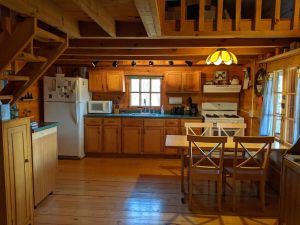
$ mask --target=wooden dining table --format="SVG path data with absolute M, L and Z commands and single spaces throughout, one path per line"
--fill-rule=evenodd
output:
M 189 146 L 189 142 L 187 140 L 187 135 L 166 135 L 166 139 L 165 146 L 166 147 L 178 148 L 180 150 L 181 162 L 181 190 L 184 194 L 185 193 L 184 186 L 184 159 L 185 153 Z M 235 142 L 233 141 L 233 137 L 228 137 L 227 142 L 226 144 L 225 142 L 225 147 L 224 152 L 233 152 L 233 151 L 235 147 Z M 289 150 L 289 146 L 283 144 L 276 141 L 272 144 L 272 150 L 283 151 Z M 253 150 L 261 148 L 263 146 L 262 144 L 252 143 L 243 143 L 244 146 L 249 150 Z M 209 149 L 213 148 L 216 145 L 213 143 L 201 143 L 200 147 L 205 150 L 206 148 Z M 238 146 L 239 148 L 243 148 L 239 145 Z

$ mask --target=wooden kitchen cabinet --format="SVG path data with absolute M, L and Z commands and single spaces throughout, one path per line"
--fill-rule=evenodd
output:
M 95 70 L 90 70 L 89 73 L 89 91 L 94 92 L 106 93 L 115 92 L 125 92 L 125 79 L 124 72 L 122 71 L 105 71 L 97 69 Z
M 97 126 L 85 125 L 85 152 L 88 153 L 98 153 L 102 152 L 102 126 Z
M 55 185 L 56 174 L 57 164 L 57 127 L 52 128 L 37 132 L 32 133 L 32 143 L 33 165 L 33 173 L 34 195 L 34 205 L 36 206 L 51 193 L 54 191 Z
M 200 72 L 198 71 L 181 72 L 175 71 L 177 72 L 166 72 L 165 75 L 165 80 L 166 92 L 173 93 L 185 93 L 200 92 L 201 88 L 200 80 Z
M 33 198 L 32 175 L 32 163 L 31 140 L 31 131 L 29 118 L 24 118 L 7 121 L 8 122 L 1 122 L 1 136 L 0 167 L 0 225 L 33 225 Z
M 143 138 L 143 151 L 144 153 L 155 154 L 160 154 L 163 152 L 164 146 L 164 127 L 144 127 Z
M 120 126 L 114 126 L 107 125 L 103 126 L 103 144 L 102 148 L 104 153 L 120 153 L 121 141 L 121 130 Z
M 123 153 L 125 153 L 138 154 L 142 152 L 142 127 L 123 127 L 122 132 L 122 145 Z

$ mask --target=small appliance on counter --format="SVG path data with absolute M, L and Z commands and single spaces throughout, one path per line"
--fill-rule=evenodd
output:
M 188 101 L 190 109 L 190 115 L 196 116 L 197 114 L 198 116 L 198 104 L 196 104 L 192 102 L 192 98 L 190 97 L 189 96 Z
M 112 113 L 113 105 L 112 101 L 88 101 L 88 113 Z
M 176 106 L 172 108 L 171 113 L 171 114 L 176 115 L 184 115 L 184 107 L 182 106 Z

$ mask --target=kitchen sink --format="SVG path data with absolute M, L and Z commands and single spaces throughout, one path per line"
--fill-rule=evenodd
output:
M 141 112 L 139 113 L 130 113 L 130 115 L 135 116 L 153 116 L 154 117 L 162 115 L 158 113 Z

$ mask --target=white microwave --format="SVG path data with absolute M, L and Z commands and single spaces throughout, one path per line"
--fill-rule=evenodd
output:
M 112 113 L 112 101 L 88 101 L 88 113 Z

